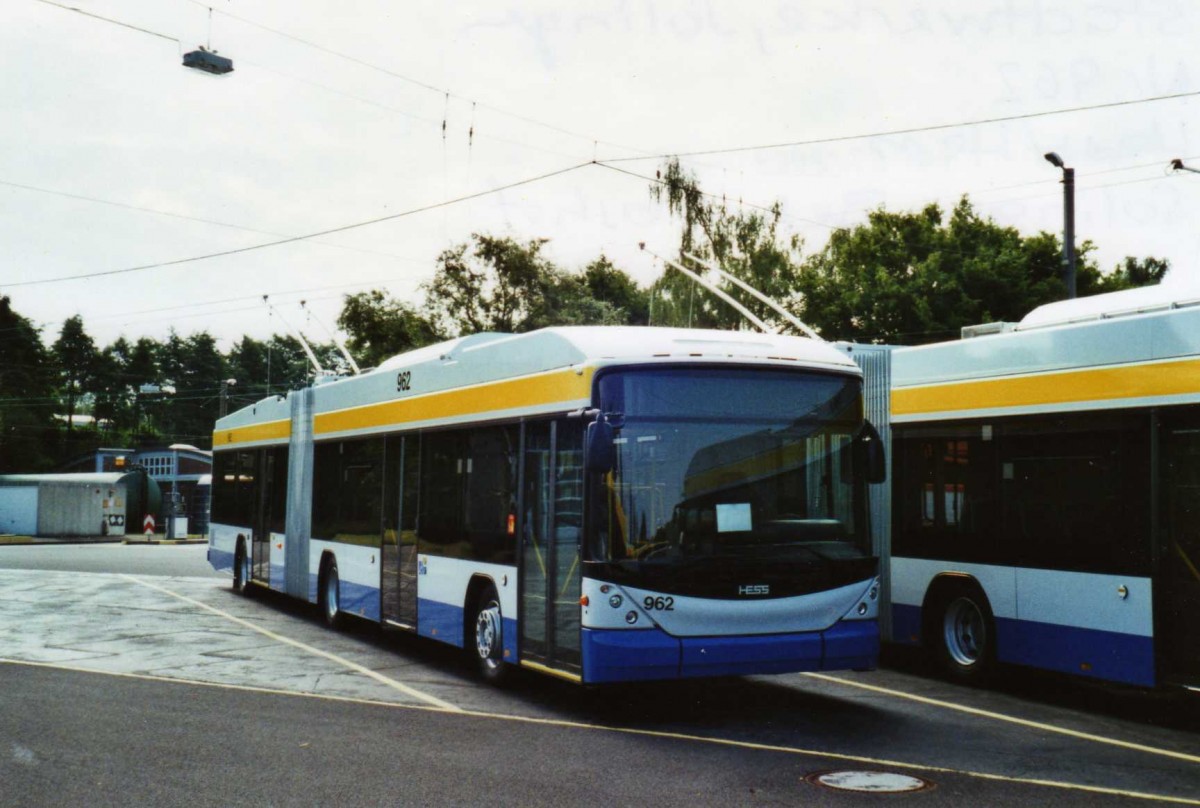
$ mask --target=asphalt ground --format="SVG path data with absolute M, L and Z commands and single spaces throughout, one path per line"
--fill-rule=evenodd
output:
M 941 805 L 1200 804 L 1200 715 L 1193 694 L 1150 694 L 1011 670 L 991 689 L 971 689 L 929 677 L 917 662 L 894 654 L 888 667 L 869 674 L 793 675 L 585 689 L 535 675 L 521 675 L 508 690 L 496 690 L 473 678 L 456 650 L 358 622 L 342 633 L 323 629 L 312 608 L 277 596 L 239 597 L 205 567 L 203 547 L 99 545 L 39 556 L 45 548 L 0 548 L 0 803 L 19 805 L 108 804 L 558 804 L 850 804 L 896 800 Z M 906 795 L 853 794 L 823 789 L 804 780 L 817 772 L 848 769 L 916 775 L 935 787 Z

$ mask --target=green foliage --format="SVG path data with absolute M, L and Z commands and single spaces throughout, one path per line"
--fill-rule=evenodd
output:
M 391 356 L 436 342 L 442 339 L 432 322 L 413 307 L 392 297 L 382 290 L 373 290 L 345 296 L 342 309 L 336 324 L 349 335 L 348 349 L 362 367 L 375 367 Z
M 781 209 L 778 203 L 765 210 L 728 210 L 724 201 L 712 198 L 702 192 L 695 177 L 683 171 L 677 160 L 671 160 L 659 173 L 660 182 L 651 187 L 652 198 L 666 203 L 670 212 L 682 219 L 678 261 L 709 280 L 769 324 L 780 319 L 770 307 L 739 291 L 735 285 L 720 278 L 685 256 L 689 255 L 714 264 L 773 299 L 781 301 L 789 296 L 797 283 L 801 242 L 795 239 L 782 243 L 778 233 Z M 735 329 L 749 326 L 741 313 L 682 273 L 668 268 L 651 290 L 654 325 Z
M 623 323 L 631 325 L 647 325 L 649 321 L 649 296 L 648 291 L 639 287 L 628 274 L 614 266 L 606 256 L 602 255 L 584 268 L 583 279 L 588 295 L 593 299 L 604 302 L 623 313 Z
M 1131 256 L 1127 256 L 1122 263 L 1117 265 L 1111 273 L 1104 277 L 1105 292 L 1157 284 L 1161 282 L 1171 267 L 1169 260 L 1149 257 L 1140 260 Z
M 835 231 L 824 249 L 803 260 L 793 300 L 802 318 L 828 338 L 897 344 L 918 344 L 956 338 L 963 326 L 994 321 L 1018 321 L 1033 308 L 1065 297 L 1065 287 L 1061 279 L 1061 246 L 1056 236 L 1045 232 L 1027 237 L 978 214 L 965 196 L 946 220 L 940 208 L 932 204 L 917 212 L 871 211 L 866 224 Z M 1086 240 L 1077 251 L 1077 290 L 1080 297 L 1159 281 L 1167 270 L 1166 262 L 1148 258 L 1146 265 L 1128 258 L 1128 267 L 1104 276 L 1090 257 L 1095 245 Z
M 75 315 L 64 321 L 59 337 L 52 347 L 52 355 L 57 365 L 60 393 L 66 405 L 66 453 L 73 454 L 83 447 L 75 445 L 74 430 L 74 421 L 79 400 L 93 381 L 98 355 L 93 339 L 85 332 L 81 316 Z
M 425 310 L 428 321 L 440 332 L 446 334 L 470 334 L 482 332 L 520 333 L 552 325 L 611 324 L 627 322 L 631 314 L 616 302 L 592 296 L 587 276 L 570 273 L 558 268 L 541 254 L 546 239 L 535 239 L 523 244 L 511 239 L 474 234 L 471 244 L 458 245 L 440 254 L 434 277 L 425 287 Z M 602 266 L 593 271 L 593 278 L 598 287 L 611 280 L 613 293 L 622 283 L 614 268 Z
M 40 471 L 48 469 L 54 463 L 54 382 L 50 357 L 42 342 L 37 328 L 26 318 L 15 312 L 8 297 L 0 296 L 0 382 L 0 473 Z

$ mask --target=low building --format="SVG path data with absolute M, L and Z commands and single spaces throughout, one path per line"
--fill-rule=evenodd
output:
M 212 453 L 187 444 L 173 444 L 169 446 L 144 446 L 136 449 L 120 448 L 102 448 L 74 459 L 59 470 L 66 472 L 124 472 L 143 467 L 152 480 L 156 481 L 164 494 L 163 502 L 179 501 L 182 512 L 177 515 L 187 516 L 187 531 L 192 534 L 206 534 L 208 529 L 212 462 Z M 163 530 L 168 515 L 159 507 L 154 513 L 159 531 Z
M 142 471 L 122 472 L 0 475 L 0 533 L 48 537 L 76 537 L 118 535 L 140 531 L 145 513 L 157 513 L 161 508 L 161 496 L 158 484 Z

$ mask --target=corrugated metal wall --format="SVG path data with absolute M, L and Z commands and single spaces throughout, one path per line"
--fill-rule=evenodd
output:
M 37 535 L 53 537 L 91 536 L 108 535 L 111 531 L 122 535 L 125 531 L 124 524 L 126 495 L 125 484 L 117 484 L 45 481 L 39 487 Z M 109 526 L 109 515 L 120 515 L 121 525 Z
M 863 369 L 865 414 L 880 434 L 887 454 L 889 478 L 886 482 L 870 486 L 870 514 L 873 551 L 879 556 L 882 587 L 880 615 L 880 628 L 885 640 L 892 640 L 890 600 L 890 572 L 892 469 L 892 446 L 890 422 L 891 346 L 867 345 L 837 342 L 836 347 L 843 351 Z

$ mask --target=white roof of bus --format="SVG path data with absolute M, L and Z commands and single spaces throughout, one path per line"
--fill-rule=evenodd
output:
M 582 326 L 548 328 L 521 334 L 483 333 L 446 341 L 392 357 L 365 374 L 328 381 L 316 387 L 314 407 L 317 414 L 358 407 L 396 398 L 396 371 L 412 371 L 414 379 L 420 375 L 420 393 L 430 393 L 569 368 L 637 362 L 746 362 L 832 370 L 861 376 L 859 366 L 832 345 L 808 338 L 734 331 L 650 327 Z M 290 404 L 282 396 L 267 398 L 218 420 L 218 430 L 290 418 Z
M 767 360 L 784 360 L 856 370 L 858 366 L 829 344 L 802 337 L 735 331 L 653 327 L 573 326 L 548 328 L 522 334 L 485 333 L 456 339 L 396 356 L 380 364 L 378 371 L 410 366 L 432 359 L 465 355 L 481 349 L 539 353 L 549 366 L 565 366 L 596 361 L 659 358 L 721 358 Z
M 1018 331 L 1085 321 L 1140 314 L 1192 305 L 1200 304 L 1200 286 L 1175 284 L 1149 286 L 1049 303 L 1036 308 L 1019 322 Z

